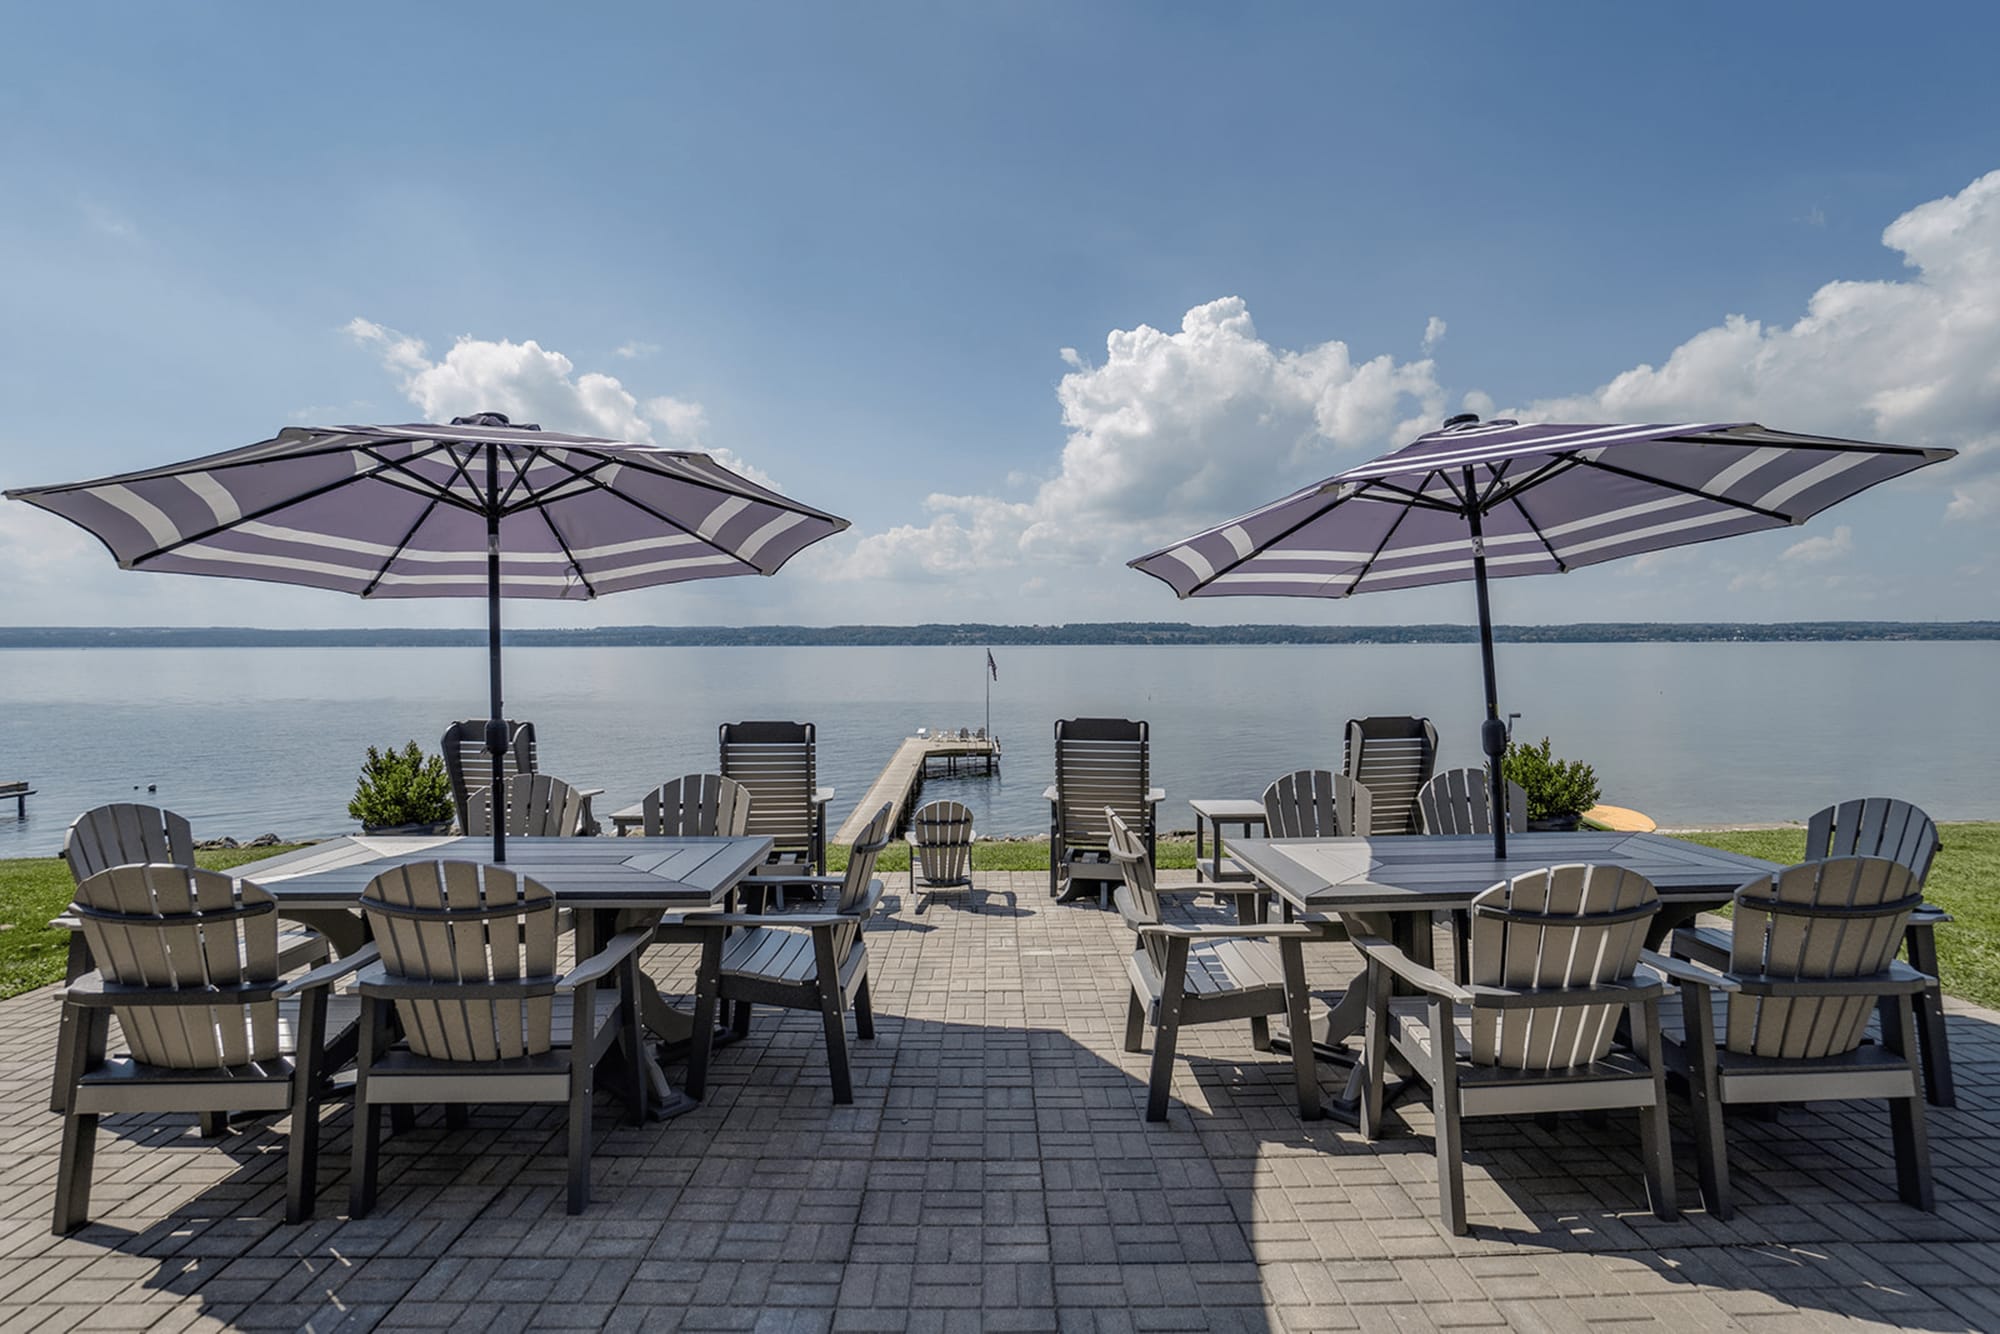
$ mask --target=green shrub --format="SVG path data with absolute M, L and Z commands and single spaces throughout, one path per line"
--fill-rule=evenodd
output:
M 455 816 L 448 779 L 441 756 L 425 754 L 413 739 L 402 751 L 369 747 L 348 813 L 366 827 L 445 823 Z
M 1538 745 L 1510 741 L 1503 759 L 1503 776 L 1523 787 L 1527 796 L 1527 815 L 1530 820 L 1558 819 L 1581 814 L 1599 803 L 1600 789 L 1591 766 L 1579 761 L 1568 761 L 1552 758 L 1550 738 L 1544 737 Z

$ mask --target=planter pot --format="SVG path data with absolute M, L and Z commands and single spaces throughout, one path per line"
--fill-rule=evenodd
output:
M 429 823 L 419 823 L 385 826 L 363 825 L 363 834 L 378 836 L 426 836 L 449 834 L 453 826 L 453 822 L 448 820 L 443 822 Z
M 1531 819 L 1527 821 L 1527 830 L 1531 832 L 1574 832 L 1578 830 L 1580 817 L 1574 814 L 1542 819 Z

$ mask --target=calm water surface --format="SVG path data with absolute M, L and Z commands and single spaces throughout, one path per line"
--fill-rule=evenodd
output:
M 1794 819 L 1845 795 L 1900 794 L 1942 819 L 1999 819 L 2000 760 L 1994 737 L 2000 644 L 1980 643 L 1505 645 L 1498 651 L 1503 708 L 1522 713 L 1517 735 L 1553 737 L 1557 753 L 1594 763 L 1607 800 L 1676 824 Z M 38 790 L 21 822 L 0 802 L 0 856 L 53 852 L 76 813 L 107 800 L 150 800 L 187 814 L 199 836 L 325 835 L 354 829 L 345 812 L 364 747 L 415 739 L 432 748 L 450 720 L 485 715 L 484 653 L 476 649 L 288 649 L 0 651 L 0 697 L 7 720 L 0 779 L 28 778 Z M 931 779 L 925 795 L 957 797 L 975 809 L 982 834 L 1045 830 L 1053 719 L 1097 713 L 1151 722 L 1155 783 L 1167 789 L 1166 824 L 1187 827 L 1189 796 L 1256 797 L 1274 775 L 1304 766 L 1340 767 L 1343 720 L 1370 714 L 1427 714 L 1438 723 L 1446 766 L 1478 762 L 1479 670 L 1472 645 L 1000 649 L 991 720 L 1006 746 L 1001 774 Z M 536 721 L 545 770 L 603 790 L 601 815 L 669 776 L 714 766 L 719 721 L 789 717 L 819 724 L 821 783 L 835 785 L 834 820 L 850 812 L 901 738 L 924 726 L 982 724 L 982 650 L 913 648 L 535 648 L 507 652 L 509 715 Z

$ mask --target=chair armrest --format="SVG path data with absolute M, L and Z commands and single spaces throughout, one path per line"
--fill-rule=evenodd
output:
M 1053 805 L 1059 801 L 1059 793 L 1058 788 L 1054 785 L 1050 785 L 1044 789 L 1043 798 Z
M 1888 968 L 1875 974 L 1837 978 L 1792 978 L 1763 975 L 1735 975 L 1733 979 L 1744 995 L 1779 998 L 1800 997 L 1845 997 L 1913 994 L 1927 990 L 1935 980 L 1898 961 L 1891 961 Z
M 456 1001 L 536 998 L 553 995 L 560 979 L 552 975 L 474 982 L 409 978 L 389 973 L 379 960 L 362 968 L 357 978 L 357 986 L 364 997 L 373 1000 L 441 1000 Z
M 1351 941 L 1359 948 L 1371 964 L 1379 964 L 1407 983 L 1428 994 L 1460 1003 L 1471 1003 L 1472 994 L 1433 969 L 1418 964 L 1390 942 L 1371 936 L 1351 936 Z
M 1148 806 L 1157 806 L 1165 801 L 1167 795 L 1164 788 L 1155 787 L 1148 789 L 1145 800 Z
M 815 788 L 812 798 L 812 804 L 816 806 L 824 806 L 830 802 L 837 790 L 831 786 Z
M 616 934 L 604 947 L 574 968 L 555 985 L 558 992 L 572 991 L 582 986 L 600 980 L 652 942 L 655 925 L 650 924 Z
M 280 983 L 272 982 L 244 985 L 176 988 L 132 986 L 110 982 L 99 972 L 95 971 L 83 975 L 67 985 L 60 994 L 65 1002 L 87 1008 L 107 1008 L 124 1005 L 190 1007 L 257 1003 L 274 999 L 280 992 Z
M 1950 923 L 1955 920 L 1948 911 L 1934 904 L 1922 902 L 1912 913 L 1908 923 L 1909 927 L 1924 927 Z
M 1149 923 L 1136 928 L 1138 934 L 1199 939 L 1238 939 L 1283 938 L 1316 939 L 1320 933 L 1308 924 L 1275 922 L 1271 923 L 1239 925 L 1220 923 L 1189 926 L 1167 923 Z
M 1654 976 L 1630 982 L 1606 981 L 1587 986 L 1511 988 L 1474 984 L 1466 988 L 1472 1009 L 1519 1010 L 1605 1004 L 1623 1005 L 1659 999 L 1666 984 Z
M 1706 929 L 1694 926 L 1675 928 L 1670 939 L 1670 952 L 1677 958 L 1690 960 L 1717 971 L 1727 971 L 1729 963 L 1729 950 L 1726 943 L 1704 933 Z
M 1737 982 L 1733 977 L 1701 964 L 1647 950 L 1641 952 L 1641 963 L 1674 982 L 1699 985 L 1723 991 L 1732 992 L 1740 989 Z
M 287 981 L 276 989 L 275 995 L 282 998 L 313 988 L 325 987 L 362 968 L 379 960 L 379 946 L 371 941 L 361 949 L 336 960 L 323 964 L 296 978 Z
M 876 911 L 884 892 L 881 879 L 872 879 L 863 900 L 848 911 L 807 913 L 791 912 L 777 912 L 760 915 L 738 914 L 705 920 L 725 922 L 730 925 L 775 926 L 810 929 L 864 921 Z
M 752 874 L 742 881 L 738 887 L 777 888 L 803 886 L 819 888 L 837 888 L 844 883 L 844 876 L 834 875 L 792 874 Z

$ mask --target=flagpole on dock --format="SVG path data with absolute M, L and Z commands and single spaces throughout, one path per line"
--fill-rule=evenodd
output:
M 997 677 L 997 666 L 989 646 L 986 651 L 985 696 L 985 735 L 989 738 L 993 737 L 991 721 L 991 684 Z

